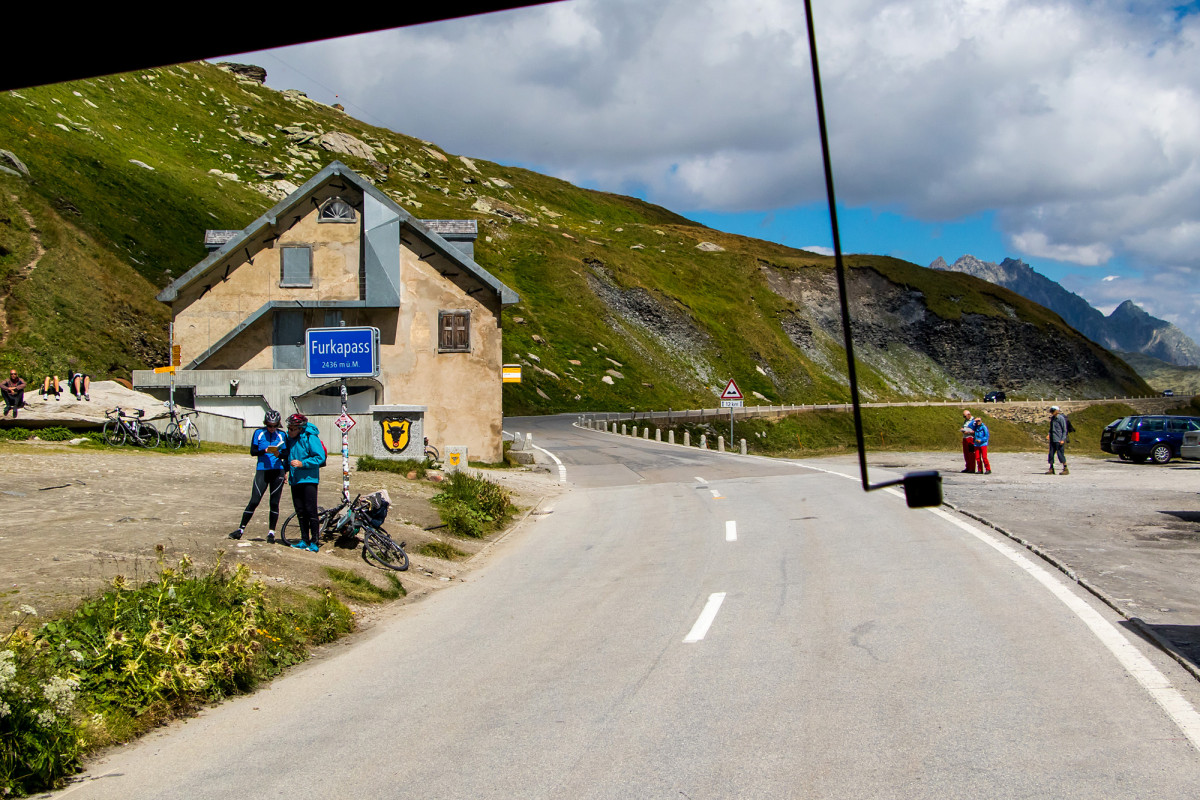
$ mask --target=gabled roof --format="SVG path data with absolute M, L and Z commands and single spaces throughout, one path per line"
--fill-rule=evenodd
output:
M 450 261 L 496 294 L 502 306 L 512 305 L 520 301 L 518 295 L 460 250 L 423 224 L 371 183 L 365 180 L 345 164 L 335 160 L 322 169 L 295 191 L 262 215 L 222 246 L 170 284 L 156 296 L 160 302 L 171 303 L 177 299 L 180 290 L 200 280 L 223 263 L 232 255 L 265 233 L 268 240 L 273 237 L 277 224 L 306 204 L 310 196 L 332 181 L 340 179 L 352 184 L 397 215 L 402 225 L 434 249 L 437 254 Z

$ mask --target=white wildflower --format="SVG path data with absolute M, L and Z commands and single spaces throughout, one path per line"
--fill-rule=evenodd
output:
M 15 655 L 12 651 L 7 649 L 0 652 L 0 690 L 3 690 L 16 675 L 16 664 L 14 663 Z
M 37 612 L 35 608 L 27 604 L 23 604 L 19 606 L 19 613 L 30 616 L 37 616 Z
M 65 715 L 70 713 L 74 705 L 75 699 L 75 691 L 78 687 L 79 683 L 78 679 L 72 678 L 64 678 L 56 676 L 52 678 L 42 688 L 43 695 L 59 714 Z
M 80 651 L 72 649 L 69 654 L 72 659 L 77 662 L 81 662 L 85 659 L 83 655 Z
M 37 724 L 44 728 L 52 727 L 58 721 L 54 711 L 48 710 L 39 710 L 35 715 Z
M 0 701 L 0 718 L 3 718 L 7 716 L 11 713 L 11 708 L 6 702 Z

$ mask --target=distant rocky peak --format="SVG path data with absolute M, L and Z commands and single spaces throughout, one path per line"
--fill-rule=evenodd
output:
M 940 256 L 932 262 L 929 266 L 930 269 L 941 270 L 945 271 L 951 269 L 943 257 Z

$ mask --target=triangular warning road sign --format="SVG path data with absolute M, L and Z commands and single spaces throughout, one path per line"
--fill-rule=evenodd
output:
M 731 379 L 724 390 L 721 395 L 721 400 L 741 400 L 745 398 L 736 384 L 735 380 Z

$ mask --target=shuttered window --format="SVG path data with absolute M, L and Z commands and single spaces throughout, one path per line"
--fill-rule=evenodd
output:
M 280 260 L 281 266 L 280 287 L 312 287 L 312 252 L 310 247 L 304 246 L 287 246 L 280 248 Z
M 470 311 L 439 311 L 439 352 L 470 352 Z

